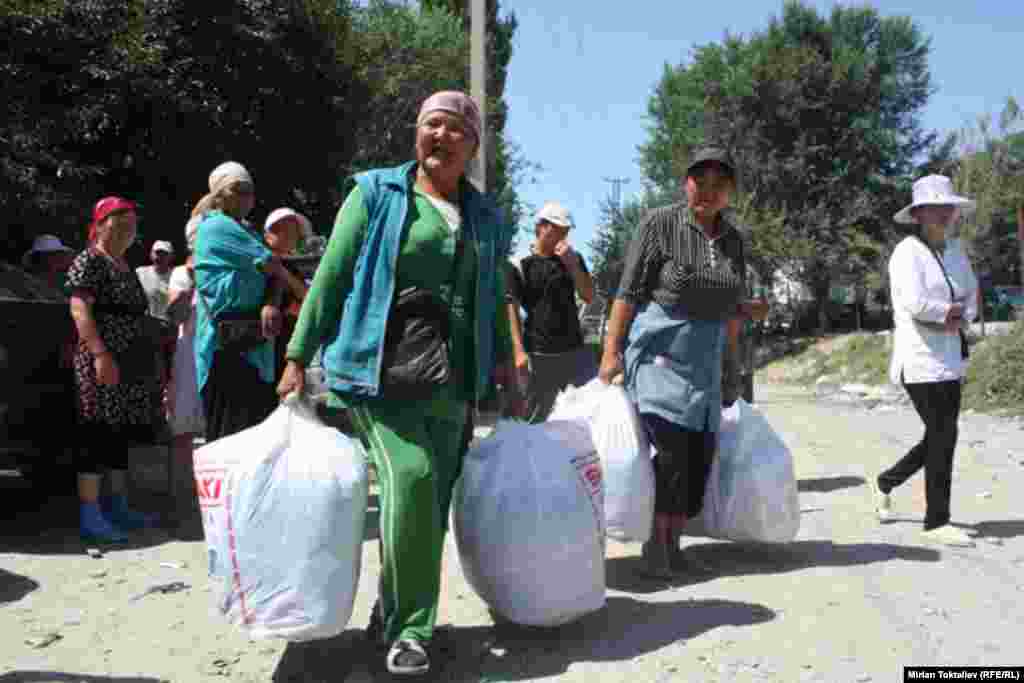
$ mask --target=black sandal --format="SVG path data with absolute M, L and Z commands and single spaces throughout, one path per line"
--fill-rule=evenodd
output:
M 391 674 L 399 676 L 412 676 L 426 674 L 430 669 L 429 659 L 425 650 L 417 640 L 403 639 L 395 642 L 391 647 L 387 655 L 386 661 L 387 669 Z

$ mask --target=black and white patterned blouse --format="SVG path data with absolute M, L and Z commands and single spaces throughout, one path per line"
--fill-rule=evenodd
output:
M 631 242 L 617 296 L 630 304 L 639 305 L 652 300 L 685 316 L 698 319 L 723 320 L 734 314 L 746 295 L 745 279 L 746 267 L 743 239 L 738 229 L 724 214 L 719 214 L 719 236 L 713 240 L 708 238 L 685 204 L 679 203 L 651 211 L 645 216 Z

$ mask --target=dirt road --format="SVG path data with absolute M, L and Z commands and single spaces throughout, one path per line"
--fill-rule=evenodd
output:
M 924 482 L 919 476 L 893 496 L 899 520 L 882 526 L 872 516 L 867 480 L 900 455 L 921 433 L 916 417 L 904 407 L 866 408 L 818 402 L 793 390 L 763 386 L 760 406 L 793 449 L 801 494 L 802 527 L 797 541 L 785 547 L 750 547 L 698 538 L 683 539 L 713 574 L 690 576 L 670 585 L 636 577 L 638 546 L 609 543 L 607 609 L 562 629 L 544 630 L 495 627 L 485 607 L 463 580 L 453 542 L 449 541 L 434 675 L 426 680 L 472 683 L 531 680 L 660 682 L 671 681 L 887 682 L 901 680 L 904 664 L 1024 665 L 1024 504 L 1024 433 L 1019 422 L 969 414 L 962 419 L 953 490 L 953 519 L 980 534 L 976 549 L 931 548 L 920 540 Z M 169 541 L 156 531 L 129 548 L 90 559 L 75 536 L 75 501 L 57 497 L 40 507 L 15 479 L 0 479 L 7 520 L 0 523 L 0 682 L 181 683 L 280 681 L 387 681 L 377 657 L 370 657 L 360 636 L 372 602 L 378 566 L 375 543 L 364 543 L 364 568 L 355 615 L 348 631 L 333 641 L 286 648 L 282 642 L 250 642 L 212 610 L 216 589 L 206 577 L 204 545 Z M 130 600 L 150 584 L 183 581 L 187 589 Z

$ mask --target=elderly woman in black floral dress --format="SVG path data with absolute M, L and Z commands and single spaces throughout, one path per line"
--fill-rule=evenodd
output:
M 67 277 L 72 315 L 80 338 L 74 359 L 82 446 L 77 461 L 80 508 L 80 533 L 84 539 L 113 542 L 126 540 L 125 530 L 146 526 L 150 520 L 129 508 L 125 496 L 128 447 L 134 442 L 151 442 L 155 427 L 160 424 L 161 390 L 156 349 L 147 330 L 148 299 L 135 273 L 124 260 L 124 253 L 135 239 L 137 220 L 134 204 L 118 197 L 108 197 L 97 202 L 89 230 L 89 246 L 75 258 Z M 103 471 L 109 472 L 110 497 L 99 498 Z

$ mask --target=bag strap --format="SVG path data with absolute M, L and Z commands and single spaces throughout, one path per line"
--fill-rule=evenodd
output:
M 916 237 L 931 253 L 937 262 L 949 288 L 952 302 L 955 302 L 956 297 L 954 287 L 946 269 L 943 260 L 935 249 L 921 238 L 920 237 Z
M 941 270 L 949 288 L 952 303 L 956 303 L 956 297 L 954 287 L 943 261 L 938 252 L 934 249 L 929 244 L 919 237 L 916 238 L 932 253 Z M 958 328 L 958 332 L 965 350 L 967 342 L 966 335 L 963 328 Z M 964 351 L 965 357 L 966 359 L 966 351 Z

